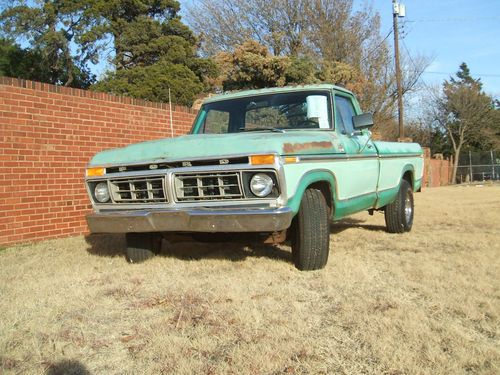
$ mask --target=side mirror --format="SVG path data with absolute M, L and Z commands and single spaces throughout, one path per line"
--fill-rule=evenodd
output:
M 363 113 L 363 114 L 352 116 L 353 121 L 353 125 L 354 129 L 359 130 L 363 129 L 368 128 L 374 125 L 373 116 L 371 113 Z

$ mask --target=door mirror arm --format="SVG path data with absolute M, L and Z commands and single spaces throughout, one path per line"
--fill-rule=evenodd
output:
M 367 134 L 367 139 L 364 145 L 359 149 L 358 153 L 362 153 L 371 140 L 372 138 L 372 132 L 368 130 L 366 130 L 365 133 L 362 132 L 362 134 Z

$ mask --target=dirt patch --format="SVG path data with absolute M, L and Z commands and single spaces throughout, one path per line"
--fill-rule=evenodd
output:
M 331 226 L 331 255 L 326 269 L 315 272 L 299 272 L 292 266 L 289 247 L 227 243 L 194 243 L 164 244 L 161 255 L 143 264 L 131 265 L 122 256 L 124 245 L 123 236 L 79 237 L 8 248 L 0 252 L 0 373 L 41 373 L 122 374 L 126 373 L 217 374 L 337 373 L 342 374 L 496 374 L 500 372 L 500 186 L 431 188 L 416 196 L 416 215 L 413 232 L 401 235 L 386 234 L 382 214 L 359 214 Z

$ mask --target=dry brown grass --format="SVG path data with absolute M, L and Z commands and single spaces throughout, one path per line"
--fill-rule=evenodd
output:
M 359 214 L 332 227 L 330 260 L 325 270 L 307 273 L 296 271 L 290 261 L 289 248 L 258 245 L 183 243 L 164 249 L 163 255 L 143 264 L 128 265 L 121 254 L 124 245 L 122 236 L 78 237 L 4 249 L 0 254 L 0 373 L 36 373 L 113 374 L 160 373 L 175 374 L 271 374 L 284 373 L 395 374 L 498 374 L 500 369 L 499 321 L 500 309 L 500 186 L 470 187 L 461 186 L 426 190 L 416 196 L 416 218 L 413 232 L 401 236 L 384 233 L 383 214 Z

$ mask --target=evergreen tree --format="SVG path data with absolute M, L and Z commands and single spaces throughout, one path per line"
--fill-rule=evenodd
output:
M 87 87 L 95 81 L 88 67 L 89 63 L 98 63 L 105 53 L 114 67 L 93 89 L 151 100 L 168 101 L 170 87 L 173 101 L 180 104 L 190 105 L 198 94 L 208 89 L 217 70 L 212 60 L 198 58 L 197 53 L 197 41 L 190 29 L 181 22 L 179 14 L 180 7 L 177 0 L 47 0 L 36 2 L 19 0 L 6 7 L 0 15 L 0 23 L 4 35 L 14 39 L 26 41 L 30 44 L 29 50 L 17 51 L 26 57 L 35 56 L 37 60 L 32 69 L 24 72 L 5 68 L 5 74 L 73 87 Z M 4 61 L 3 67 L 13 66 Z
M 78 42 L 78 37 L 89 30 L 91 19 L 87 16 L 90 8 L 90 2 L 81 3 L 75 0 L 47 0 L 42 2 L 13 2 L 11 6 L 5 8 L 0 15 L 0 23 L 2 31 L 6 36 L 15 40 L 20 39 L 27 41 L 30 46 L 29 50 L 25 50 L 25 54 L 28 59 L 36 55 L 35 69 L 29 69 L 28 64 L 21 64 L 29 70 L 23 71 L 16 69 L 16 76 L 27 77 L 44 82 L 74 87 L 88 87 L 95 79 L 86 67 L 86 62 L 94 57 L 93 51 L 85 48 L 77 48 L 75 42 Z
M 169 101 L 169 87 L 174 102 L 185 105 L 191 105 L 196 96 L 209 87 L 209 78 L 215 75 L 216 67 L 210 60 L 197 57 L 197 40 L 187 26 L 182 23 L 178 13 L 180 9 L 178 1 L 172 0 L 116 0 L 106 1 L 100 0 L 94 6 L 98 23 L 94 28 L 93 33 L 88 35 L 87 42 L 102 40 L 111 37 L 114 42 L 114 54 L 113 61 L 116 70 L 110 73 L 92 89 L 131 96 L 156 101 Z
M 49 78 L 44 77 L 44 73 L 47 73 L 42 68 L 39 63 L 41 56 L 34 51 L 23 49 L 12 41 L 7 39 L 0 38 L 0 76 L 7 76 L 17 78 L 45 81 Z

